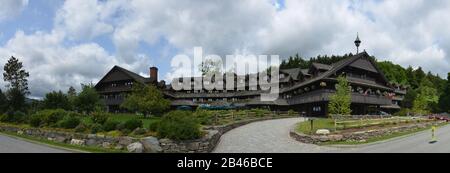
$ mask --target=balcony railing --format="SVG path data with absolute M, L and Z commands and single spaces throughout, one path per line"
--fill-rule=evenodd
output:
M 118 92 L 131 91 L 132 87 L 131 89 L 131 86 L 115 86 L 117 87 L 107 86 L 109 87 L 104 87 L 98 90 L 99 93 L 105 93 Z
M 106 98 L 108 99 L 103 99 L 104 103 L 107 105 L 119 105 L 125 100 L 122 98 Z
M 299 104 L 317 102 L 325 101 L 329 101 L 330 96 L 335 93 L 334 90 L 322 89 L 323 90 L 318 90 L 307 93 L 301 95 L 293 96 L 292 98 L 288 99 L 287 100 L 289 104 Z M 391 104 L 392 100 L 384 96 L 369 95 L 365 95 L 357 93 L 352 93 L 351 99 L 353 103 L 357 103 L 374 104 L 384 105 Z

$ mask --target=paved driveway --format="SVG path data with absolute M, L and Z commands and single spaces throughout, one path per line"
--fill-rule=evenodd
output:
M 297 153 L 326 152 L 339 153 L 343 152 L 370 153 L 410 153 L 425 152 L 450 153 L 450 125 L 439 128 L 436 133 L 438 142 L 431 144 L 429 142 L 431 135 L 430 131 L 428 130 L 411 135 L 397 138 L 383 142 L 372 144 L 361 145 L 348 148 L 327 147 L 301 143 L 290 138 L 289 133 L 290 129 L 297 123 L 306 120 L 303 118 L 291 118 L 287 119 L 280 119 L 257 122 L 245 125 L 232 130 L 222 136 L 219 143 L 213 152 L 222 153 Z
M 66 153 L 70 151 L 53 148 L 47 146 L 41 145 L 36 144 L 6 136 L 0 134 L 0 153 Z
M 281 119 L 262 121 L 248 124 L 229 131 L 222 136 L 219 143 L 213 152 L 222 153 L 293 153 L 316 152 L 325 152 L 335 150 L 337 148 L 322 147 L 315 145 L 301 143 L 292 139 L 289 135 L 290 128 L 294 126 L 297 123 L 306 120 L 303 118 L 290 118 L 286 119 Z

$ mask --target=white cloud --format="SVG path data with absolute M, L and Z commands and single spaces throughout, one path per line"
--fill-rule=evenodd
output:
M 10 19 L 20 14 L 24 8 L 28 5 L 28 0 L 3 0 L 1 1 L 0 10 L 0 21 Z
M 138 71 L 147 67 L 148 62 L 148 58 L 139 58 L 133 63 L 124 63 L 118 60 L 99 45 L 95 43 L 86 43 L 69 47 L 64 45 L 65 34 L 55 31 L 50 33 L 38 32 L 32 34 L 26 35 L 22 31 L 18 31 L 13 38 L 8 41 L 5 46 L 0 48 L 0 57 L 7 57 L 14 56 L 23 62 L 25 68 L 30 74 L 29 80 L 31 96 L 40 97 L 53 90 L 59 90 L 66 91 L 71 85 L 79 89 L 81 83 L 97 82 L 107 71 L 115 65 L 121 65 L 126 68 Z M 0 64 L 5 64 L 8 58 L 1 58 Z
M 109 33 L 113 31 L 113 26 L 109 23 L 111 19 L 110 17 L 116 13 L 120 6 L 124 1 L 116 0 L 118 1 L 106 1 L 108 2 L 93 0 L 67 0 L 61 8 L 57 12 L 55 20 L 55 24 L 57 28 L 62 30 L 68 33 L 69 37 L 74 40 L 92 39 L 93 38 L 100 35 Z
M 63 89 L 69 85 L 78 85 L 78 83 L 98 80 L 113 65 L 117 64 L 146 75 L 149 64 L 157 60 L 141 52 L 140 46 L 144 43 L 153 51 L 168 51 L 165 47 L 160 50 L 154 50 L 162 40 L 179 52 L 191 55 L 194 47 L 202 46 L 205 54 L 217 54 L 221 56 L 238 52 L 247 52 L 253 54 L 279 54 L 282 58 L 298 53 L 305 57 L 315 56 L 319 54 L 342 54 L 356 51 L 353 42 L 358 31 L 362 40 L 361 48 L 382 60 L 389 60 L 404 66 L 422 66 L 426 71 L 430 70 L 444 77 L 450 70 L 450 32 L 450 17 L 450 1 L 412 0 L 384 1 L 341 1 L 313 0 L 307 1 L 285 0 L 283 8 L 278 8 L 274 0 L 248 0 L 240 2 L 215 0 L 210 1 L 194 0 L 190 1 L 168 0 L 163 1 L 133 0 L 98 1 L 94 0 L 68 0 L 56 13 L 53 31 L 49 33 L 39 32 L 28 34 L 18 31 L 0 50 L 0 57 L 15 55 L 24 58 L 24 65 L 30 66 L 32 86 L 39 83 L 32 90 L 40 95 L 51 89 Z M 110 37 L 116 49 L 112 51 L 106 50 L 100 45 L 90 41 L 99 36 Z M 67 40 L 75 40 L 76 45 L 66 45 Z M 5 10 L 0 10 L 0 21 L 3 15 Z M 159 76 L 172 77 L 173 73 Z M 174 54 L 165 52 L 161 56 Z M 7 1 L 16 3 L 20 1 Z

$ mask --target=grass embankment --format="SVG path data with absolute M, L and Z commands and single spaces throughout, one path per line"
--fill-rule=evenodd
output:
M 402 124 L 406 124 L 431 121 L 433 120 L 424 119 L 420 118 L 416 119 L 405 117 L 391 117 L 393 118 L 375 119 L 369 119 L 351 120 L 337 121 L 335 127 L 335 123 L 333 119 L 325 118 L 313 119 L 313 128 L 311 131 L 311 125 L 310 121 L 307 121 L 299 123 L 296 129 L 299 133 L 310 134 L 315 132 L 319 129 L 327 129 L 331 132 L 335 132 L 350 130 L 367 128 L 374 127 L 382 128 L 385 127 L 396 126 Z
M 393 127 L 397 126 L 421 122 L 433 121 L 426 119 L 414 119 L 406 117 L 392 117 L 394 118 L 378 119 L 372 119 L 352 120 L 340 121 L 335 125 L 334 119 L 330 119 L 322 118 L 313 120 L 313 128 L 311 131 L 311 125 L 310 121 L 306 121 L 298 124 L 295 131 L 306 134 L 310 134 L 314 133 L 319 129 L 327 129 L 333 133 L 337 133 L 347 131 L 357 131 L 381 128 Z M 426 127 L 402 132 L 391 133 L 381 136 L 374 137 L 361 141 L 346 141 L 324 142 L 319 145 L 354 145 L 370 143 L 407 135 L 412 134 L 426 130 L 430 129 L 430 127 Z M 440 126 L 447 125 L 445 124 L 447 123 L 439 125 Z
M 400 137 L 402 136 L 406 137 L 423 131 L 430 130 L 431 127 L 427 127 L 425 128 L 421 128 L 407 131 L 401 132 L 392 133 L 381 136 L 374 137 L 367 139 L 364 141 L 342 141 L 326 142 L 319 144 L 322 145 L 356 145 L 365 144 L 382 141 L 388 140 L 394 138 Z M 445 123 L 437 126 L 437 127 L 441 127 L 447 125 L 447 123 Z M 431 131 L 430 133 L 430 140 L 431 138 Z
M 18 138 L 29 142 L 38 144 L 45 145 L 55 148 L 59 148 L 68 150 L 69 151 L 79 152 L 98 153 L 124 153 L 127 151 L 122 150 L 108 149 L 99 147 L 89 146 L 84 146 L 72 145 L 70 144 L 57 142 L 49 140 L 31 136 L 25 135 L 20 135 L 15 133 L 9 132 L 0 132 L 0 134 L 3 134 L 14 138 Z

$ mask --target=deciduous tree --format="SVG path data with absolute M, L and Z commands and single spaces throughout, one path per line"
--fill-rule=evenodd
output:
M 329 112 L 332 116 L 333 114 L 342 115 L 350 115 L 351 111 L 350 107 L 351 103 L 351 93 L 347 79 L 343 76 L 340 76 L 337 78 L 338 82 L 336 85 L 336 93 L 330 96 L 330 99 L 328 107 L 329 107 Z
M 170 104 L 170 100 L 164 99 L 162 92 L 152 85 L 143 85 L 138 83 L 133 86 L 132 93 L 128 95 L 120 107 L 127 109 L 131 111 L 135 111 L 143 113 L 144 115 L 153 114 L 160 114 L 169 108 Z

